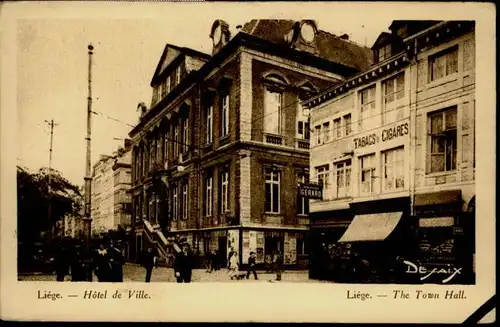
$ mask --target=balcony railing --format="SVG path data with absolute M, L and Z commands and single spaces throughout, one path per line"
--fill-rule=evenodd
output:
M 270 135 L 266 134 L 265 137 L 265 142 L 269 144 L 276 145 L 283 145 L 283 137 L 276 135 Z
M 310 141 L 305 139 L 296 139 L 296 148 L 305 150 L 309 150 L 310 148 Z

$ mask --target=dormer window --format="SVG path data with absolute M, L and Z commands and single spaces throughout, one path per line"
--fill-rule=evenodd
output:
M 387 45 L 381 47 L 378 51 L 378 62 L 381 62 L 385 60 L 391 56 L 391 44 L 387 44 Z

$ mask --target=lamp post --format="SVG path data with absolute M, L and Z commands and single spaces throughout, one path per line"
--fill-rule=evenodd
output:
M 88 46 L 88 82 L 87 115 L 86 158 L 86 174 L 84 178 L 85 184 L 85 215 L 83 219 L 84 225 L 85 244 L 87 255 L 88 253 L 90 259 L 91 224 L 91 183 L 92 179 L 91 172 L 91 124 L 92 90 L 91 86 L 92 68 L 92 57 L 94 48 L 91 43 Z M 87 267 L 87 280 L 92 282 L 92 270 L 90 264 Z

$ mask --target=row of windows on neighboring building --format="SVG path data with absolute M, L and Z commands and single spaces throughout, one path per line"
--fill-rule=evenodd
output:
M 223 214 L 230 212 L 230 189 L 229 166 L 220 167 L 216 186 L 214 182 L 214 169 L 205 170 L 203 177 L 202 204 L 202 217 L 213 217 L 215 214 L 214 205 L 216 205 L 214 195 L 217 191 L 218 198 L 217 205 L 218 205 L 217 212 Z M 266 168 L 264 174 L 264 186 L 265 190 L 264 207 L 265 214 L 282 214 L 281 198 L 282 172 L 276 169 Z M 173 220 L 187 219 L 189 212 L 190 197 L 188 181 L 188 176 L 171 184 L 168 196 L 171 216 Z M 159 207 L 160 199 L 159 195 L 152 193 L 147 196 L 146 201 L 145 213 L 152 221 L 158 221 Z M 309 211 L 309 201 L 302 197 L 298 196 L 297 201 L 297 215 L 307 215 Z M 299 173 L 297 176 L 297 183 L 307 183 L 309 178 L 307 173 Z M 136 207 L 136 217 L 140 217 L 141 204 Z
M 359 111 L 359 117 L 357 123 L 358 131 L 370 130 L 385 124 L 389 124 L 404 119 L 407 105 L 403 101 L 406 95 L 405 86 L 405 72 L 403 71 L 380 82 L 382 90 L 380 100 L 381 106 L 381 113 L 377 113 L 377 102 L 376 93 L 377 83 L 367 87 L 357 93 L 357 99 Z M 354 123 L 351 119 L 351 115 L 349 114 L 342 117 L 336 117 L 333 121 L 333 128 L 330 128 L 330 121 L 324 122 L 315 126 L 314 130 L 315 136 L 315 145 L 320 145 L 342 137 L 351 135 L 354 128 Z M 429 82 L 440 79 L 458 72 L 458 47 L 452 47 L 429 58 Z
M 427 159 L 427 173 L 452 171 L 456 169 L 457 151 L 457 107 L 452 107 L 428 114 L 428 126 L 427 141 L 429 145 Z M 375 153 L 358 157 L 359 163 L 359 174 L 358 179 L 360 195 L 376 193 L 374 180 L 378 178 L 382 179 L 382 192 L 404 189 L 405 185 L 405 177 L 404 147 L 399 147 L 382 152 L 381 165 L 377 165 Z M 351 158 L 345 161 L 333 163 L 332 168 L 335 181 L 334 188 L 331 188 L 329 180 L 330 168 L 329 164 L 316 167 L 316 177 L 319 184 L 323 185 L 328 195 L 332 198 L 351 197 Z M 380 166 L 382 176 L 377 174 Z
M 351 170 L 352 159 L 332 163 L 332 173 L 329 164 L 316 167 L 316 172 L 317 182 L 324 187 L 324 199 L 330 199 L 352 197 L 352 188 L 351 190 L 352 178 Z M 382 152 L 382 161 L 381 165 L 382 177 L 382 191 L 386 192 L 404 189 L 404 147 L 400 147 Z M 375 193 L 374 179 L 380 177 L 375 174 L 378 170 L 374 152 L 373 154 L 358 157 L 359 163 L 359 177 L 358 179 L 360 195 L 367 195 Z M 334 182 L 330 182 L 330 175 L 334 178 Z
M 159 130 L 154 137 L 143 145 L 142 151 L 134 151 L 135 170 L 134 179 L 136 180 L 145 174 L 148 170 L 152 168 L 155 162 L 177 159 L 182 154 L 186 153 L 190 148 L 190 136 L 188 115 L 184 114 L 175 119 L 170 122 L 169 126 L 164 127 L 164 131 Z M 264 131 L 269 134 L 282 135 L 283 131 L 283 94 L 275 91 L 270 91 L 266 89 L 264 121 Z M 226 91 L 220 98 L 219 109 L 220 107 L 219 124 L 219 137 L 222 138 L 229 136 L 229 104 L 230 98 Z M 305 113 L 300 103 L 296 103 L 297 107 L 297 133 L 296 138 L 303 140 L 309 140 L 310 136 L 310 130 L 307 113 Z M 205 111 L 205 134 L 204 136 L 205 144 L 212 144 L 214 140 L 214 105 L 207 105 Z

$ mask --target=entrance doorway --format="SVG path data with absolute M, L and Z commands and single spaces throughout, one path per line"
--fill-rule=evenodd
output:
M 219 261 L 221 265 L 223 267 L 227 265 L 227 236 L 219 236 L 218 239 L 218 249 Z

